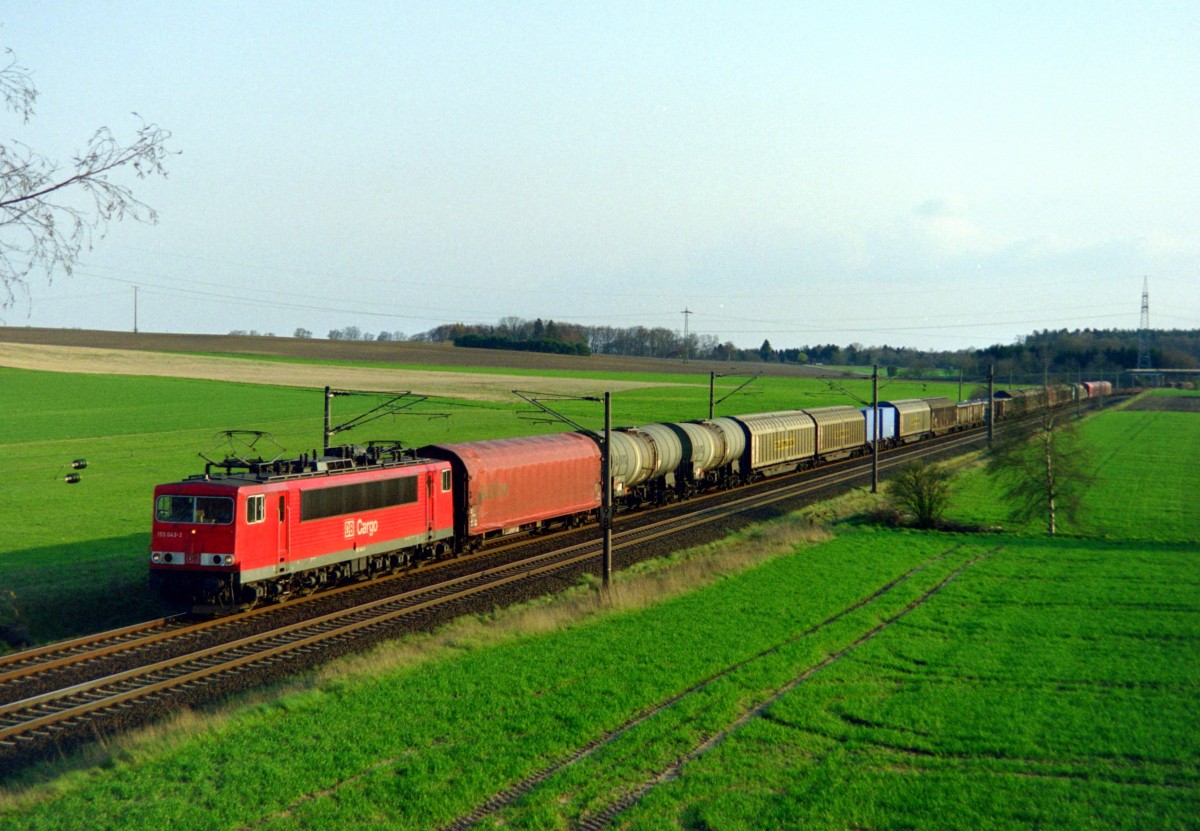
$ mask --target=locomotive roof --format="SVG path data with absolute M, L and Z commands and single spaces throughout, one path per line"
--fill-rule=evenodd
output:
M 233 484 L 256 484 L 314 478 L 320 478 L 406 467 L 431 460 L 418 457 L 414 451 L 391 448 L 362 447 L 353 445 L 326 448 L 323 455 L 305 453 L 296 458 L 267 460 L 259 459 L 226 458 L 220 462 L 207 461 L 204 473 L 187 477 L 184 482 L 204 481 Z

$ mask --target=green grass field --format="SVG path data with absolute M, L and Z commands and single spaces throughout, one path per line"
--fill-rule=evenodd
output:
M 622 725 L 652 704 L 683 695 L 663 712 L 631 726 L 602 748 L 553 773 L 527 796 L 484 822 L 483 827 L 562 828 L 672 770 L 619 818 L 617 828 L 1200 828 L 1200 663 L 1200 563 L 1196 531 L 1200 468 L 1189 460 L 1200 429 L 1197 415 L 1111 412 L 1086 422 L 1101 474 L 1074 536 L 915 533 L 848 524 L 823 545 L 791 541 L 808 522 L 797 516 L 689 558 L 695 563 L 755 544 L 767 552 L 742 571 L 723 571 L 700 587 L 654 601 L 657 572 L 645 567 L 619 576 L 617 597 L 640 586 L 640 601 L 573 617 L 557 611 L 572 598 L 548 600 L 483 622 L 462 621 L 439 635 L 410 639 L 295 684 L 296 691 L 214 717 L 181 718 L 187 729 L 115 747 L 105 765 L 77 770 L 10 798 L 0 813 L 0 826 L 17 829 L 94 828 L 435 828 Z M 999 515 L 982 493 L 988 481 L 969 472 L 954 518 L 979 524 Z
M 1081 422 L 1080 432 L 1090 449 L 1090 472 L 1096 481 L 1084 494 L 1082 515 L 1077 523 L 1067 523 L 1068 534 L 1118 541 L 1192 542 L 1200 538 L 1200 515 L 1195 490 L 1196 471 L 1200 469 L 1200 442 L 1197 438 L 1198 415 L 1190 413 L 1116 410 Z M 958 477 L 951 512 L 955 517 L 983 525 L 1004 526 L 1006 530 L 1021 533 L 1041 533 L 1045 522 L 1038 520 L 1025 525 L 1012 525 L 1006 515 L 1006 507 L 998 500 L 995 485 L 980 469 Z

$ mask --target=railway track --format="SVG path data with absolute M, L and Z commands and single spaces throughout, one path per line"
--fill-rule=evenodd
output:
M 389 581 L 411 580 L 411 574 L 343 588 L 287 604 L 257 609 L 236 616 L 200 622 L 167 618 L 0 658 L 0 770 L 80 741 L 146 722 L 159 713 L 211 700 L 227 691 L 246 688 L 352 650 L 354 642 L 372 643 L 468 611 L 536 593 L 597 568 L 601 548 L 598 539 L 558 544 L 546 552 L 518 555 L 516 559 L 380 598 L 354 602 L 355 591 L 377 591 Z M 613 533 L 613 554 L 633 551 L 772 506 L 862 482 L 869 473 L 870 457 L 828 466 L 797 477 L 788 477 L 655 513 L 634 514 Z M 881 471 L 918 457 L 956 453 L 979 444 L 979 433 L 963 432 L 880 456 Z M 314 615 L 296 611 L 310 601 L 326 601 L 337 594 L 349 599 L 349 607 Z M 497 548 L 473 556 L 482 564 L 501 555 Z M 564 540 L 580 538 L 577 532 L 553 537 Z M 263 629 L 245 634 L 248 621 Z M 531 545 L 503 547 L 519 553 Z M 462 568 L 464 559 L 446 562 Z

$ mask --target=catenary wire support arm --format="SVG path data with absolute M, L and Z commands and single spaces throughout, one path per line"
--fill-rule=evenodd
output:
M 545 402 L 583 401 L 600 403 L 603 399 L 597 396 L 576 396 L 554 393 L 545 393 L 517 390 L 512 390 L 512 393 L 537 409 L 535 413 L 517 413 L 519 417 L 539 423 L 564 423 L 577 431 L 588 435 L 599 442 L 604 439 L 597 431 L 584 426 L 562 413 L 556 410 Z
M 709 407 L 709 419 L 714 419 L 715 405 L 722 403 L 735 395 L 747 387 L 761 376 L 761 372 L 749 376 L 733 373 L 720 373 L 710 372 Z M 719 399 L 714 400 L 715 392 L 715 378 L 735 377 L 746 378 L 745 381 Z
M 329 449 L 332 436 L 350 430 L 388 415 L 394 415 L 428 400 L 427 396 L 415 394 L 410 391 L 388 392 L 353 390 L 340 390 L 324 387 L 324 447 Z M 355 396 L 387 396 L 386 400 L 364 413 L 337 425 L 332 425 L 332 401 L 334 397 Z M 418 413 L 429 418 L 442 418 L 449 417 L 448 413 Z

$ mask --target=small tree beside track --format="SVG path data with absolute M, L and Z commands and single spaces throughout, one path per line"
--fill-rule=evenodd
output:
M 950 500 L 950 477 L 946 470 L 939 465 L 930 462 L 918 461 L 904 466 L 891 481 L 889 492 L 890 506 L 897 516 L 906 519 L 918 528 L 929 529 L 939 527 Z
M 1073 521 L 1077 515 L 1083 494 L 1093 478 L 1089 472 L 1090 458 L 1077 433 L 1078 418 L 1072 407 L 1053 408 L 1043 407 L 1026 419 L 1004 424 L 988 456 L 987 471 L 1001 483 L 1004 498 L 1011 508 L 1011 516 L 1016 520 L 1026 522 L 1044 518 L 1048 535 L 1055 536 L 1061 526 L 1060 517 Z

